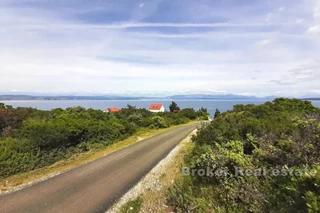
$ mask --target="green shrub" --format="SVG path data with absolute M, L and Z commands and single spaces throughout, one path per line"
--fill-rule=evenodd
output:
M 143 201 L 143 200 L 140 196 L 136 198 L 137 199 L 131 200 L 129 201 L 120 208 L 120 213 L 140 213 L 140 211 Z
M 150 112 L 145 109 L 138 109 L 132 106 L 121 110 L 119 113 L 105 113 L 101 110 L 87 109 L 80 107 L 74 107 L 64 110 L 59 108 L 49 111 L 45 111 L 29 108 L 13 108 L 0 103 L 0 177 L 5 177 L 19 173 L 28 171 L 50 165 L 60 160 L 70 157 L 72 154 L 101 149 L 126 138 L 134 134 L 139 128 L 144 127 L 157 129 L 162 128 L 166 128 L 172 125 L 186 123 L 190 120 L 181 114 L 176 114 L 167 112 L 155 114 Z
M 218 168 L 227 171 L 224 175 L 210 177 L 206 176 L 184 177 L 168 191 L 168 201 L 173 208 L 180 212 L 252 212 L 256 213 L 265 212 L 277 213 L 282 212 L 319 212 L 320 194 L 320 110 L 307 101 L 303 101 L 295 99 L 285 99 L 281 98 L 259 106 L 251 105 L 236 105 L 233 110 L 220 115 L 208 126 L 199 130 L 197 136 L 192 139 L 196 145 L 191 154 L 186 157 L 186 163 L 192 169 Z M 280 170 L 291 171 L 292 175 L 269 176 L 235 176 L 235 167 L 257 171 L 263 168 L 276 168 Z M 310 169 L 318 171 L 314 174 L 309 173 Z M 299 175 L 298 171 L 306 171 Z M 306 166 L 309 170 L 305 170 Z

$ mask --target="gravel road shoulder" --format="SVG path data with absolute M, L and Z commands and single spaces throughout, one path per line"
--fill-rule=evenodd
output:
M 165 195 L 168 187 L 172 185 L 180 173 L 180 168 L 183 162 L 183 157 L 187 151 L 191 150 L 192 146 L 191 137 L 196 134 L 197 130 L 195 130 L 190 134 L 177 146 L 161 161 L 157 165 L 138 183 L 121 198 L 113 207 L 106 211 L 106 213 L 118 213 L 121 207 L 129 201 L 135 199 L 140 196 L 144 199 L 140 213 L 141 212 L 153 212 L 162 211 L 169 208 L 165 203 Z

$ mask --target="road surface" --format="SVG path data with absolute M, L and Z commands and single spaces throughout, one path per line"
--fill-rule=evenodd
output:
M 196 128 L 196 124 L 193 124 L 175 129 L 148 139 L 143 140 L 131 146 L 118 151 L 79 167 L 19 191 L 9 194 L 0 196 L 0 213 L 40 213 L 44 212 L 73 213 L 81 213 L 104 212 L 127 191 L 131 188 L 160 161 L 181 141 Z

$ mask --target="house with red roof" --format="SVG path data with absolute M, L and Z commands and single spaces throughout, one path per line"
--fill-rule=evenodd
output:
M 151 104 L 148 110 L 151 112 L 157 112 L 155 113 L 160 112 L 164 112 L 165 110 L 164 106 L 161 104 Z
M 108 108 L 104 110 L 104 112 L 108 112 L 113 113 L 114 112 L 118 112 L 121 110 L 118 108 Z

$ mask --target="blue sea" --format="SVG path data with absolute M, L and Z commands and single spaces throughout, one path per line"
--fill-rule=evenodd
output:
M 14 100 L 10 101 L 0 101 L 1 102 L 14 107 L 30 107 L 39 109 L 44 110 L 50 110 L 56 108 L 62 108 L 64 109 L 69 107 L 80 106 L 87 108 L 99 109 L 103 110 L 107 108 L 115 107 L 122 108 L 126 107 L 128 103 L 129 104 L 138 108 L 148 108 L 150 104 L 155 103 L 159 103 L 164 105 L 167 110 L 169 109 L 169 106 L 172 100 Z M 267 102 L 263 100 L 248 100 L 244 101 L 238 100 L 234 101 L 218 100 L 177 100 L 175 101 L 180 108 L 193 108 L 197 110 L 202 107 L 207 108 L 212 118 L 216 109 L 218 109 L 222 112 L 232 109 L 234 105 L 239 104 L 253 104 L 258 105 Z M 313 105 L 320 108 L 320 101 L 312 101 Z

